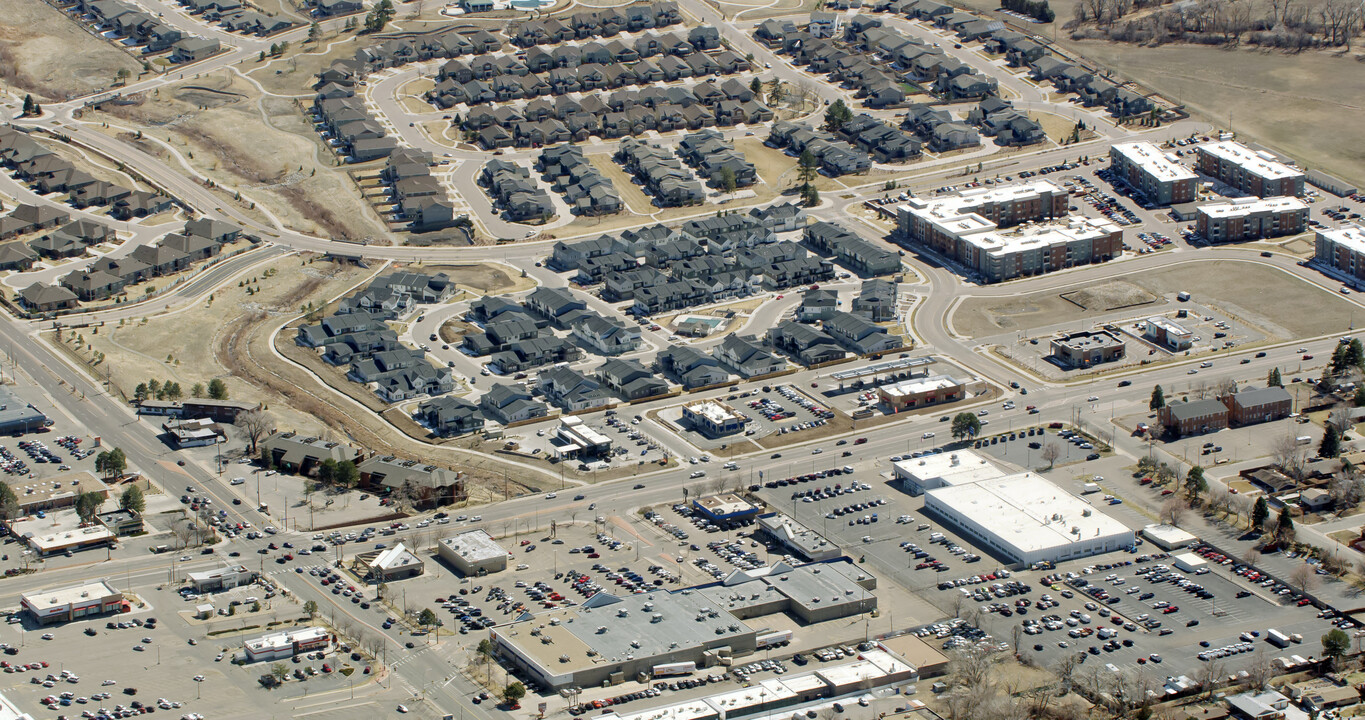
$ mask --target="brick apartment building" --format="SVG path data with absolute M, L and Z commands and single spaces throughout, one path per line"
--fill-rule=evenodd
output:
M 1196 152 L 1197 167 L 1200 172 L 1223 182 L 1242 191 L 1261 197 L 1298 196 L 1303 194 L 1305 173 L 1278 161 L 1268 152 L 1257 152 L 1237 142 L 1217 142 L 1198 146 Z
M 1314 262 L 1343 274 L 1352 280 L 1358 286 L 1365 282 L 1365 229 L 1352 225 L 1333 229 L 1321 229 L 1316 232 Z
M 1253 388 L 1247 387 L 1236 393 L 1223 396 L 1222 400 L 1228 409 L 1230 423 L 1234 425 L 1247 425 L 1273 421 L 1287 417 L 1292 413 L 1293 402 L 1289 393 L 1282 387 Z
M 1211 243 L 1243 241 L 1297 234 L 1305 230 L 1308 214 L 1308 206 L 1296 197 L 1277 196 L 1264 198 L 1243 198 L 1228 202 L 1203 205 L 1196 209 L 1196 231 Z
M 1196 197 L 1197 175 L 1150 142 L 1118 143 L 1110 148 L 1111 171 L 1131 186 L 1145 194 L 1148 200 L 1157 205 L 1167 205 L 1190 202 Z
M 1161 408 L 1159 415 L 1160 422 L 1171 433 L 1177 436 L 1185 436 L 1205 433 L 1227 428 L 1229 416 L 1227 404 L 1215 399 L 1206 399 L 1193 401 L 1173 403 Z

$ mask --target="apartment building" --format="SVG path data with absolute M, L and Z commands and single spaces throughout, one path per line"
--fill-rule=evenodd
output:
M 1122 229 L 1108 220 L 1067 215 L 1067 195 L 1061 188 L 1047 181 L 1027 185 L 1000 187 L 956 197 L 932 199 L 912 199 L 898 209 L 898 230 L 903 239 L 925 245 L 969 268 L 990 283 L 1110 260 L 1122 252 Z
M 1300 233 L 1305 229 L 1308 213 L 1308 206 L 1296 197 L 1277 196 L 1261 198 L 1240 198 L 1225 202 L 1202 205 L 1196 209 L 1196 231 L 1211 243 L 1245 241 Z
M 1115 175 L 1146 196 L 1149 201 L 1157 205 L 1168 205 L 1192 201 L 1196 195 L 1197 175 L 1150 142 L 1133 142 L 1113 145 L 1110 150 L 1111 168 Z
M 1245 192 L 1261 197 L 1298 196 L 1303 194 L 1305 173 L 1278 161 L 1272 154 L 1264 151 L 1255 151 L 1239 143 L 1228 141 L 1199 145 L 1196 150 L 1197 166 L 1200 172 Z
M 1347 276 L 1357 283 L 1365 282 L 1365 230 L 1355 224 L 1334 229 L 1320 229 L 1316 232 L 1314 262 L 1336 271 Z

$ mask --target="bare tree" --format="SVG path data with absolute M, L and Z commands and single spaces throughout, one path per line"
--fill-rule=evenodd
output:
M 271 414 L 262 410 L 252 410 L 245 412 L 239 413 L 234 423 L 237 428 L 243 432 L 250 444 L 250 453 L 254 456 L 257 452 L 258 441 L 275 430 L 275 420 Z
M 196 524 L 193 518 L 183 517 L 174 521 L 171 527 L 171 532 L 176 539 L 179 547 L 182 548 L 188 547 L 196 532 Z
M 1191 387 L 1192 394 L 1198 399 L 1204 399 L 1208 398 L 1213 388 L 1208 380 L 1201 379 L 1194 382 Z
M 1296 481 L 1301 481 L 1305 473 L 1305 467 L 1308 455 L 1307 445 L 1300 445 L 1292 434 L 1288 434 L 1275 440 L 1272 446 L 1272 455 L 1275 465 Z
M 1337 430 L 1339 436 L 1344 436 L 1353 426 L 1353 422 L 1351 418 L 1351 409 L 1343 403 L 1339 403 L 1329 414 L 1327 422 Z
M 1270 657 L 1263 650 L 1257 650 L 1252 661 L 1245 669 L 1248 675 L 1247 682 L 1253 690 L 1264 690 L 1268 688 L 1270 680 L 1276 675 Z
M 1361 502 L 1362 498 L 1365 494 L 1365 488 L 1362 484 L 1361 480 L 1352 473 L 1340 473 L 1332 477 L 1328 487 L 1328 491 L 1335 508 L 1338 513 L 1352 509 Z
M 1211 660 L 1201 665 L 1196 673 L 1195 680 L 1199 685 L 1206 698 L 1211 697 L 1223 679 L 1224 673 L 1224 666 L 1221 661 Z
M 1299 588 L 1300 592 L 1307 594 L 1312 592 L 1316 587 L 1318 583 L 1318 577 L 1313 567 L 1305 563 L 1295 567 L 1291 572 L 1289 579 L 1291 583 Z
M 1076 654 L 1068 652 L 1052 664 L 1052 670 L 1059 680 L 1063 693 L 1069 690 L 1073 681 L 1074 673 L 1078 663 L 1078 658 Z
M 1020 653 L 1024 638 L 1024 634 L 1022 626 L 1019 624 L 1014 624 L 1011 629 L 1011 639 L 1013 648 L 1016 655 Z
M 1236 380 L 1228 377 L 1218 379 L 1216 391 L 1218 396 L 1220 397 L 1236 393 L 1238 388 Z
M 1232 496 L 1230 500 L 1230 507 L 1234 515 L 1234 520 L 1244 521 L 1249 524 L 1255 503 L 1253 499 L 1245 495 L 1239 494 Z
M 1220 485 L 1215 485 L 1210 487 L 1204 496 L 1204 501 L 1209 510 L 1215 512 L 1221 512 L 1226 515 L 1230 512 L 1233 495 L 1227 490 L 1226 486 Z
M 1173 526 L 1179 527 L 1185 517 L 1188 510 L 1188 506 L 1185 500 L 1178 495 L 1173 495 L 1162 505 L 1159 517 L 1164 522 Z
M 957 682 L 974 690 L 985 687 L 992 682 L 992 670 L 996 660 L 996 653 L 984 646 L 973 645 L 950 651 L 948 673 Z
M 1251 566 L 1255 566 L 1259 561 L 1261 553 L 1255 546 L 1247 548 L 1241 557 L 1242 562 Z
M 1050 441 L 1042 447 L 1041 458 L 1048 463 L 1048 469 L 1051 470 L 1054 466 L 1056 460 L 1061 456 L 1062 452 L 1060 445 L 1054 441 Z

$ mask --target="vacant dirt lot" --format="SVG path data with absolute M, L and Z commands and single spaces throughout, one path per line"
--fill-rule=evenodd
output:
M 77 96 L 99 91 L 114 83 L 118 70 L 123 69 L 135 75 L 141 70 L 140 65 L 126 53 L 91 35 L 62 13 L 41 0 L 6 0 L 0 18 L 0 80 L 48 100 Z
M 191 165 L 223 186 L 260 203 L 289 228 L 304 232 L 356 239 L 384 236 L 379 221 L 330 152 L 324 149 L 294 100 L 263 95 L 253 84 L 237 76 L 223 73 L 180 82 L 147 96 L 141 105 L 105 107 L 110 123 L 142 129 L 146 135 L 169 142 Z M 98 119 L 105 119 L 105 113 L 91 113 Z
M 1316 336 L 1348 327 L 1352 319 L 1352 305 L 1331 292 L 1310 286 L 1285 272 L 1255 263 L 1228 261 L 1192 261 L 1161 269 L 1123 277 L 1123 283 L 1157 295 L 1176 293 L 1185 289 L 1197 293 L 1198 300 L 1265 331 L 1269 335 L 1282 339 Z M 1092 296 L 1097 301 L 1092 309 L 1083 309 L 1052 291 L 1007 298 L 970 298 L 960 305 L 951 319 L 957 331 L 972 337 L 990 336 L 1003 331 L 1026 330 L 1089 318 L 1108 312 L 1102 298 L 1114 295 L 1102 287 L 1117 285 L 1113 280 L 1068 291 L 1069 295 Z

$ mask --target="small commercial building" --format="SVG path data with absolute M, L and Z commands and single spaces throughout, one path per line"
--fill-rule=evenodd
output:
M 109 488 L 103 481 L 88 471 L 73 471 L 43 478 L 32 478 L 13 475 L 4 476 L 0 481 L 9 485 L 17 499 L 20 513 L 24 515 L 31 515 L 39 511 L 49 511 L 72 507 L 80 494 L 88 492 L 96 493 L 106 500 L 109 495 Z
M 374 583 L 386 583 L 416 577 L 424 572 L 424 562 L 408 549 L 400 542 L 392 547 L 374 550 L 358 554 L 354 565 L 356 572 L 367 580 Z
M 1109 331 L 1100 330 L 1062 334 L 1052 338 L 1050 345 L 1051 357 L 1063 365 L 1073 368 L 1087 368 L 1097 364 L 1119 360 L 1126 356 L 1126 344 L 1122 339 Z
M 143 522 L 141 514 L 135 511 L 122 509 L 96 514 L 96 520 L 116 536 L 127 536 L 139 534 L 143 529 Z
M 555 428 L 554 433 L 550 440 L 553 456 L 562 459 L 596 459 L 610 456 L 612 448 L 611 438 L 586 424 L 583 418 L 575 416 L 563 417 L 559 426 Z
M 1110 552 L 1133 546 L 1135 533 L 1122 523 L 1106 515 L 1087 502 L 1031 471 L 999 478 L 931 490 L 925 493 L 925 511 L 941 517 L 979 545 L 1010 562 L 1027 565 L 1042 561 L 1057 562 Z
M 880 386 L 877 390 L 880 402 L 893 413 L 938 404 L 963 400 L 967 395 L 967 384 L 947 374 L 933 374 L 909 379 L 887 385 Z
M 506 568 L 509 553 L 484 530 L 471 530 L 454 536 L 442 539 L 438 547 L 438 556 L 445 560 L 464 576 L 478 576 L 500 571 Z
M 112 548 L 116 543 L 116 536 L 103 526 L 91 526 L 39 534 L 33 531 L 23 530 L 20 538 L 38 554 L 43 557 L 97 548 Z
M 0 434 L 12 435 L 33 432 L 52 425 L 52 421 L 43 413 L 21 398 L 8 388 L 0 387 Z
M 1175 526 L 1164 524 L 1153 524 L 1144 527 L 1142 531 L 1143 537 L 1161 549 L 1167 551 L 1175 550 L 1189 546 L 1198 540 L 1196 536 Z
M 80 618 L 125 611 L 126 605 L 122 593 L 114 589 L 103 579 L 56 590 L 39 590 L 22 594 L 20 600 L 21 609 L 29 613 L 38 623 L 43 625 L 75 620 Z
M 1153 316 L 1144 320 L 1144 337 L 1169 350 L 1177 352 L 1191 349 L 1194 335 L 1191 331 L 1163 316 Z
M 1173 564 L 1175 568 L 1186 573 L 1193 573 L 1201 569 L 1206 567 L 1207 564 L 1204 558 L 1192 552 L 1178 554 L 1173 557 Z
M 772 513 L 758 517 L 755 535 L 777 543 L 791 553 L 809 562 L 820 562 L 839 557 L 843 552 L 836 544 L 783 513 Z
M 980 455 L 970 450 L 961 450 L 950 453 L 940 453 L 914 458 L 907 458 L 893 463 L 894 474 L 906 492 L 916 496 L 937 488 L 969 484 L 1002 477 L 1006 474 Z
M 717 401 L 698 401 L 683 406 L 682 413 L 683 420 L 697 431 L 709 437 L 715 438 L 733 434 L 743 430 L 749 418 L 728 404 Z
M 202 593 L 220 591 L 250 584 L 256 579 L 256 572 L 249 569 L 242 565 L 229 565 L 207 571 L 188 573 L 187 578 L 197 591 Z
M 331 636 L 323 627 L 306 627 L 271 634 L 244 641 L 244 648 L 247 662 L 277 661 L 291 658 L 298 654 L 314 652 L 328 649 L 331 644 Z
M 201 447 L 216 444 L 225 440 L 221 430 L 214 421 L 206 418 L 182 419 L 169 420 L 162 424 L 162 428 L 177 448 Z
M 735 494 L 728 493 L 698 498 L 693 501 L 694 508 L 704 517 L 712 522 L 733 522 L 748 519 L 756 516 L 760 508 Z

